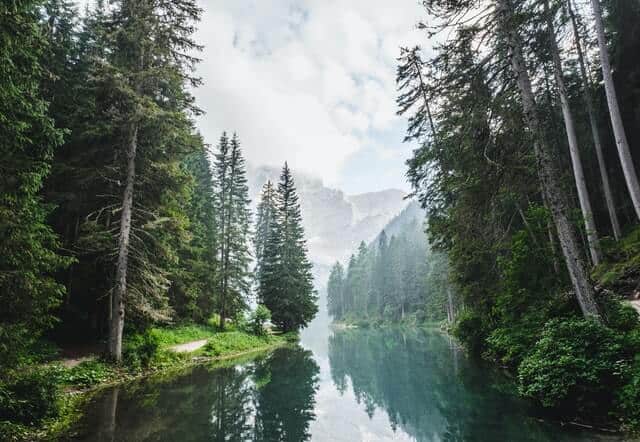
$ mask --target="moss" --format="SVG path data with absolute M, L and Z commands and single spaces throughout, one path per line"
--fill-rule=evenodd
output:
M 605 256 L 605 260 L 593 270 L 592 275 L 593 279 L 600 285 L 621 295 L 631 296 L 640 278 L 640 227 L 637 227 L 626 235 L 618 242 L 605 243 L 604 252 Z

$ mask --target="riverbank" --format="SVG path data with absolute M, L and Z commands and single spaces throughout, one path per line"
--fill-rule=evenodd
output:
M 56 440 L 64 434 L 80 419 L 83 407 L 91 397 L 103 389 L 146 378 L 172 376 L 187 368 L 201 364 L 218 364 L 268 351 L 298 340 L 297 334 L 268 334 L 257 336 L 231 326 L 227 331 L 221 332 L 212 327 L 199 325 L 187 325 L 173 328 L 156 328 L 143 335 L 128 336 L 129 353 L 125 353 L 124 364 L 114 365 L 95 356 L 88 356 L 76 364 L 68 364 L 66 359 L 59 359 L 34 367 L 33 371 L 47 377 L 48 404 L 54 411 L 37 425 L 23 425 L 0 420 L 0 439 L 10 441 L 25 441 Z M 205 345 L 197 345 L 191 351 L 188 344 L 199 343 L 203 341 Z

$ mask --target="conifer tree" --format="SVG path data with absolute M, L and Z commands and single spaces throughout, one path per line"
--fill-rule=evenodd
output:
M 328 312 L 334 319 L 341 320 L 344 314 L 344 269 L 340 262 L 336 262 L 331 270 L 327 286 Z
M 275 226 L 276 219 L 275 192 L 271 181 L 267 181 L 262 189 L 260 201 L 257 208 L 257 213 L 254 242 L 255 257 L 256 261 L 255 274 L 255 279 L 258 284 L 258 298 L 262 300 L 262 289 L 260 284 L 261 278 L 262 266 L 265 256 L 265 247 L 268 239 Z
M 147 220 L 139 218 L 144 212 L 134 205 L 134 195 L 139 194 L 141 185 L 146 185 L 145 190 L 159 178 L 155 173 L 165 171 L 153 169 L 152 162 L 166 158 L 167 153 L 181 148 L 191 140 L 179 138 L 185 134 L 175 132 L 192 129 L 187 114 L 197 112 L 192 97 L 186 89 L 187 85 L 196 86 L 200 81 L 191 75 L 196 59 L 189 53 L 199 48 L 191 38 L 195 30 L 193 24 L 199 20 L 201 11 L 194 0 L 185 0 L 178 2 L 161 2 L 153 0 L 120 0 L 115 3 L 107 22 L 114 31 L 105 34 L 111 44 L 102 73 L 105 82 L 110 83 L 115 109 L 110 124 L 122 151 L 120 159 L 121 180 L 117 253 L 109 341 L 109 356 L 119 362 L 122 356 L 122 337 L 126 304 L 132 301 L 143 305 L 143 309 L 155 309 L 153 302 L 167 303 L 164 295 L 169 284 L 166 275 L 158 274 L 158 269 L 149 258 L 155 253 L 147 253 L 146 246 L 137 242 L 136 225 L 141 219 L 157 227 L 159 219 L 156 212 Z M 131 285 L 130 260 L 134 260 L 141 289 Z M 155 299 L 148 297 L 155 292 L 160 296 Z M 166 313 L 160 313 L 158 317 L 166 317 Z M 166 310 L 161 304 L 158 311 Z M 146 200 L 138 197 L 140 203 Z
M 39 1 L 19 0 L 0 4 L 0 253 L 0 303 L 2 307 L 0 315 L 0 369 L 16 362 L 19 355 L 40 333 L 52 323 L 51 309 L 59 303 L 65 288 L 53 279 L 53 273 L 70 263 L 57 254 L 58 239 L 45 221 L 49 210 L 38 194 L 49 171 L 54 149 L 62 143 L 62 131 L 55 128 L 40 90 L 40 84 L 46 74 L 40 60 L 48 47 L 40 25 L 38 13 Z
M 190 235 L 188 244 L 182 249 L 181 258 L 183 262 L 180 278 L 172 284 L 171 296 L 171 303 L 179 318 L 186 318 L 199 322 L 204 322 L 212 315 L 215 302 L 218 261 L 217 257 L 218 245 L 215 211 L 215 196 L 213 190 L 213 178 L 207 150 L 203 147 L 187 157 L 184 166 L 192 178 L 189 194 L 188 202 L 185 208 L 189 219 L 189 225 L 188 230 Z
M 262 300 L 272 313 L 272 321 L 284 331 L 297 330 L 312 320 L 317 311 L 317 296 L 313 289 L 313 280 L 302 223 L 300 204 L 292 175 L 288 166 L 285 162 L 276 194 L 276 208 L 275 227 L 271 232 L 265 244 L 261 268 L 260 282 Z
M 219 270 L 219 286 L 220 290 L 218 307 L 220 318 L 219 328 L 224 329 L 225 320 L 246 308 L 246 300 L 250 292 L 249 271 L 249 264 L 251 259 L 249 247 L 250 235 L 250 214 L 245 161 L 242 154 L 238 137 L 234 134 L 230 142 L 224 132 L 220 141 L 215 163 L 216 203 L 216 210 L 218 214 L 219 230 L 218 236 L 220 265 Z

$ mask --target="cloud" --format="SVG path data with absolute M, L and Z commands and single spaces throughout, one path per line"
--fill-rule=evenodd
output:
M 395 152 L 400 165 L 410 148 L 401 145 L 402 135 L 386 136 L 394 145 L 380 148 L 376 132 L 399 131 L 395 112 L 395 59 L 400 45 L 411 44 L 420 37 L 413 27 L 423 14 L 418 0 L 389 1 L 385 0 L 233 0 L 203 0 L 204 15 L 196 39 L 205 46 L 198 72 L 205 82 L 195 93 L 199 105 L 207 113 L 197 123 L 208 144 L 215 144 L 222 130 L 238 132 L 249 161 L 255 164 L 280 165 L 286 160 L 295 168 L 321 177 L 330 184 L 343 183 L 358 172 L 350 160 L 370 150 L 372 155 L 384 150 L 386 160 Z

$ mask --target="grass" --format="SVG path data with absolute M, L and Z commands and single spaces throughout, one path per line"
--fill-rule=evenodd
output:
M 158 338 L 161 347 L 167 347 L 194 341 L 213 338 L 218 333 L 217 329 L 212 325 L 190 324 L 186 324 L 173 327 L 165 328 L 161 328 L 159 327 L 153 328 L 153 332 Z
M 0 422 L 0 439 L 11 441 L 51 440 L 64 434 L 81 415 L 83 406 L 95 391 L 105 387 L 148 377 L 169 376 L 189 366 L 205 363 L 216 364 L 236 364 L 239 357 L 250 358 L 255 356 L 253 352 L 266 351 L 277 346 L 297 341 L 297 334 L 293 333 L 274 335 L 257 336 L 246 332 L 231 323 L 225 332 L 218 331 L 213 322 L 203 325 L 187 324 L 164 328 L 157 327 L 152 330 L 153 339 L 157 341 L 155 348 L 141 347 L 140 351 L 150 351 L 144 364 L 124 365 L 114 365 L 100 359 L 85 361 L 74 367 L 67 368 L 57 362 L 39 362 L 50 371 L 59 392 L 58 401 L 60 407 L 58 415 L 31 427 L 20 425 L 13 425 L 9 422 Z M 204 339 L 208 341 L 206 346 L 190 353 L 177 353 L 169 349 L 171 346 Z M 130 335 L 125 339 L 133 339 Z
M 274 345 L 285 340 L 285 336 L 277 336 L 271 335 L 259 336 L 253 335 L 240 331 L 227 331 L 220 332 L 211 337 L 202 352 L 203 356 L 218 357 Z
M 100 360 L 85 361 L 74 367 L 67 369 L 60 367 L 60 371 L 58 375 L 59 382 L 65 386 L 84 389 L 103 383 L 111 379 L 117 374 L 111 365 Z

